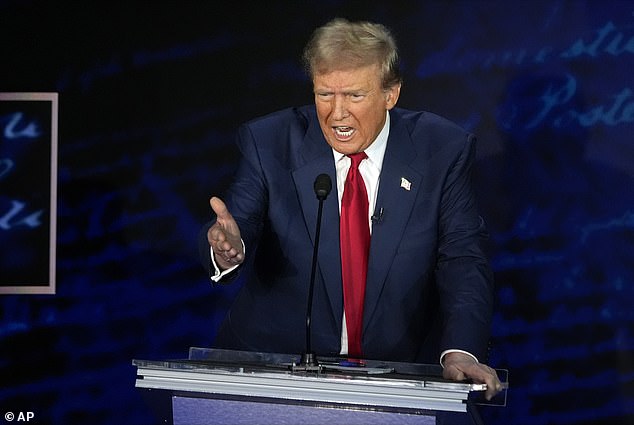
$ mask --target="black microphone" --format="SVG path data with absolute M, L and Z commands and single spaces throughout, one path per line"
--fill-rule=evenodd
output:
M 302 356 L 301 361 L 301 365 L 307 370 L 319 370 L 319 366 L 315 354 L 312 350 L 311 339 L 312 306 L 313 302 L 314 286 L 318 254 L 320 231 L 322 218 L 323 202 L 326 199 L 332 188 L 331 178 L 326 174 L 320 174 L 316 179 L 314 183 L 314 191 L 319 202 L 314 246 L 308 298 L 306 320 L 306 350 Z
M 378 223 L 382 221 L 383 217 L 384 210 L 381 206 L 381 209 L 380 207 L 377 213 L 376 209 L 374 213 L 371 217 L 372 222 L 374 223 Z
M 330 176 L 326 174 L 320 174 L 315 180 L 314 185 L 314 189 L 317 199 L 321 201 L 325 200 L 332 189 L 332 185 Z M 319 217 L 318 219 L 318 226 L 319 224 Z

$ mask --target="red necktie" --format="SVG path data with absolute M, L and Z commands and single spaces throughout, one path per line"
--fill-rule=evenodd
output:
M 368 213 L 368 197 L 364 181 L 358 169 L 359 163 L 368 156 L 362 152 L 349 155 L 352 162 L 347 175 L 341 204 L 340 235 L 344 305 L 348 338 L 348 356 L 362 358 L 361 339 L 362 335 L 363 315 L 370 237 Z

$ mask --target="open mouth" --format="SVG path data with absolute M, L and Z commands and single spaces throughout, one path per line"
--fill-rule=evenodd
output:
M 355 129 L 351 127 L 343 126 L 335 126 L 337 127 L 333 127 L 334 132 L 336 136 L 339 140 L 346 140 L 350 138 L 351 138 L 355 131 Z

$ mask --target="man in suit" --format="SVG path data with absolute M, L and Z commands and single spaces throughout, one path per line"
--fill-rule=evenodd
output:
M 336 184 L 332 194 L 325 198 L 312 312 L 312 346 L 317 355 L 336 355 L 411 362 L 441 361 L 446 378 L 460 380 L 467 378 L 488 384 L 487 398 L 502 388 L 494 371 L 478 360 L 486 359 L 493 304 L 492 274 L 479 243 L 486 231 L 477 210 L 469 178 L 475 152 L 475 138 L 447 120 L 427 112 L 414 112 L 395 108 L 401 89 L 397 50 L 391 34 L 381 25 L 336 19 L 316 30 L 303 55 L 314 86 L 315 105 L 287 109 L 249 122 L 239 129 L 238 144 L 242 157 L 237 174 L 224 200 L 214 197 L 209 201 L 216 217 L 201 233 L 200 253 L 213 281 L 226 284 L 242 274 L 245 282 L 218 334 L 216 345 L 223 348 L 272 352 L 299 353 L 305 349 L 305 317 L 319 202 L 312 187 L 316 177 L 325 172 Z M 346 192 L 353 172 L 363 199 L 361 239 L 370 245 L 349 245 Z M 352 289 L 348 280 L 363 280 Z M 361 259 L 347 259 L 350 252 Z

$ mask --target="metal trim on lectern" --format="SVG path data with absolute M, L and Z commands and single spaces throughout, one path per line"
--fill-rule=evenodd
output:
M 136 387 L 141 389 L 167 391 L 173 396 L 234 400 L 352 410 L 396 413 L 410 415 L 433 415 L 435 411 L 466 412 L 469 393 L 485 389 L 481 385 L 443 380 L 440 366 L 376 361 L 349 362 L 338 358 L 320 359 L 320 368 L 318 372 L 295 369 L 299 357 L 293 355 L 198 348 L 191 348 L 188 360 L 158 361 L 134 360 L 133 364 L 137 367 Z

